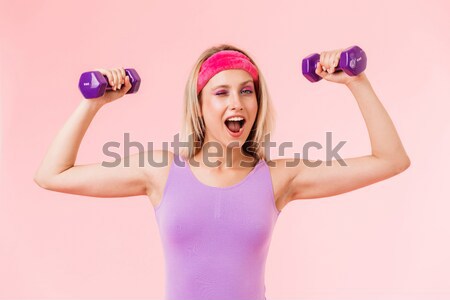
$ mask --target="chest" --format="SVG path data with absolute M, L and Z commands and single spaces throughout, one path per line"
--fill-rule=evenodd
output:
M 190 174 L 194 180 L 199 184 L 205 186 L 223 188 L 227 188 L 239 185 L 245 181 L 252 171 L 246 171 L 224 172 L 220 174 L 202 171 L 202 170 L 189 169 Z M 269 169 L 274 201 L 275 206 L 278 211 L 282 210 L 286 204 L 288 179 L 279 168 L 273 167 Z M 159 175 L 155 178 L 155 182 L 150 194 L 149 192 L 148 196 L 151 202 L 154 207 L 158 207 L 161 203 L 162 197 L 167 183 L 169 172 L 169 168 L 162 168 Z

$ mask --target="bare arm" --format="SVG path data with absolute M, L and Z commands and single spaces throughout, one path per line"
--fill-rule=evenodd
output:
M 326 59 L 317 66 L 316 73 L 328 80 L 344 84 L 348 87 L 355 98 L 364 119 L 369 135 L 371 146 L 371 154 L 363 156 L 343 159 L 345 164 L 336 160 L 329 162 L 323 162 L 318 166 L 309 167 L 302 159 L 299 165 L 293 168 L 286 168 L 288 184 L 287 200 L 327 197 L 351 191 L 391 177 L 404 171 L 410 166 L 410 161 L 390 117 L 375 93 L 364 72 L 351 79 L 345 74 L 329 74 L 321 71 L 322 63 L 329 69 L 333 56 L 327 56 L 332 59 L 327 63 Z M 331 73 L 335 72 L 333 67 Z
M 379 99 L 376 95 L 369 81 L 364 73 L 362 73 L 362 79 L 351 82 L 347 85 L 357 102 L 363 117 L 365 121 L 369 136 L 372 150 L 371 155 L 376 158 L 381 159 L 387 162 L 396 169 L 403 170 L 410 165 L 410 160 L 403 146 L 392 120 Z
M 120 71 L 105 71 L 105 75 L 118 87 L 122 84 L 126 85 L 121 90 L 109 91 L 102 97 L 94 99 L 83 99 L 79 105 L 60 130 L 50 146 L 34 177 L 35 182 L 40 186 L 46 189 L 67 193 L 101 197 L 112 197 L 142 195 L 148 192 L 148 179 L 144 167 L 139 167 L 139 155 L 145 155 L 145 153 L 130 155 L 130 167 L 124 167 L 124 159 L 118 167 L 104 167 L 100 164 L 75 165 L 77 154 L 82 140 L 91 122 L 102 106 L 123 96 L 131 87 L 129 80 L 125 76 L 121 77 Z

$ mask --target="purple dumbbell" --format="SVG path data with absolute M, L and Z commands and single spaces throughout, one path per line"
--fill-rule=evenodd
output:
M 359 74 L 365 70 L 367 63 L 367 58 L 365 53 L 359 46 L 353 46 L 346 49 L 341 53 L 339 63 L 335 70 L 338 71 L 343 71 L 350 76 L 355 76 Z M 317 67 L 317 63 L 320 62 L 320 54 L 314 53 L 304 58 L 302 62 L 302 72 L 305 77 L 311 82 L 316 82 L 322 79 L 315 71 Z
M 108 78 L 98 71 L 90 71 L 88 72 L 84 72 L 80 77 L 79 84 L 79 88 L 84 97 L 88 99 L 100 97 L 104 95 L 105 91 L 112 90 L 112 86 L 109 85 Z M 141 79 L 137 72 L 133 69 L 125 69 L 126 76 L 129 76 L 130 82 L 132 86 L 127 94 L 135 93 L 139 90 Z

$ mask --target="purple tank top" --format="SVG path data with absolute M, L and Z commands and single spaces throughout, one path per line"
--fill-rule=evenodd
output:
M 237 184 L 227 187 L 216 187 L 208 186 L 199 181 L 190 168 L 189 164 L 183 160 L 181 156 L 175 154 L 164 190 L 161 203 L 154 209 L 164 252 L 165 262 L 165 300 L 265 300 L 265 265 L 272 234 L 279 212 L 275 205 L 273 190 L 269 167 L 264 160 L 260 160 L 248 175 Z

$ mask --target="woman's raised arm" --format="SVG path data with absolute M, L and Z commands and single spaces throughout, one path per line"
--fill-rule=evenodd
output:
M 123 96 L 131 87 L 130 80 L 123 69 L 117 69 L 109 70 L 99 69 L 102 74 L 106 75 L 111 85 L 116 88 L 107 92 L 101 97 L 93 99 L 84 99 L 60 130 L 50 146 L 45 157 L 35 174 L 34 181 L 40 186 L 46 189 L 60 192 L 99 197 L 116 197 L 149 194 L 149 173 L 143 165 L 139 166 L 139 156 L 143 155 L 146 162 L 148 154 L 143 152 L 129 156 L 129 166 L 124 165 L 125 159 L 122 159 L 120 165 L 113 167 L 106 167 L 101 164 L 75 165 L 75 162 L 80 144 L 93 118 L 102 106 Z

